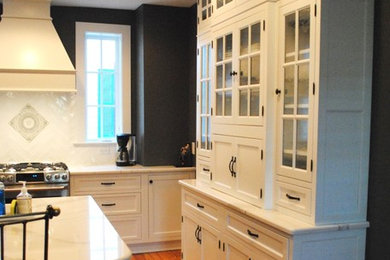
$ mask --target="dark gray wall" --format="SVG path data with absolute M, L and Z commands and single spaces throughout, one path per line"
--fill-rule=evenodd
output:
M 373 76 L 372 105 L 371 134 L 369 184 L 368 201 L 368 219 L 370 226 L 367 233 L 366 256 L 366 260 L 388 259 L 390 242 L 389 238 L 390 230 L 389 224 L 390 220 L 390 18 L 390 1 L 386 0 L 375 0 L 375 7 L 374 45 Z
M 196 27 L 194 8 L 180 8 L 144 5 L 136 10 L 136 26 L 137 48 L 136 53 L 138 68 L 136 73 L 137 83 L 137 102 L 138 112 L 137 129 L 139 149 L 138 158 L 143 165 L 176 164 L 179 150 L 185 143 L 196 140 L 190 136 L 190 122 L 194 125 L 195 115 L 193 110 L 190 117 L 190 109 L 189 100 L 195 100 L 194 91 L 189 89 L 195 88 L 195 81 L 194 72 L 195 68 L 194 56 L 196 49 L 196 40 L 193 33 Z

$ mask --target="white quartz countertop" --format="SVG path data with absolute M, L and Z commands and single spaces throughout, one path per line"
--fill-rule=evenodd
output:
M 368 222 L 363 222 L 343 224 L 333 224 L 317 226 L 296 219 L 274 210 L 267 210 L 253 205 L 211 188 L 210 186 L 194 179 L 190 180 L 180 180 L 179 183 L 185 188 L 200 193 L 200 194 L 213 199 L 225 206 L 239 212 L 265 224 L 273 227 L 289 235 L 301 234 L 327 230 L 331 231 L 336 230 L 360 228 L 364 228 L 369 226 Z
M 113 164 L 114 165 L 108 165 L 86 166 L 73 166 L 75 167 L 70 166 L 69 169 L 71 175 L 81 175 L 99 173 L 111 174 L 124 173 L 150 173 L 157 172 L 161 173 L 168 172 L 166 173 L 178 172 L 182 172 L 195 171 L 196 167 L 176 167 L 171 165 L 165 166 L 147 166 L 137 165 L 131 166 L 119 167 Z
M 48 258 L 52 260 L 70 259 L 75 260 L 98 260 L 131 259 L 131 251 L 123 241 L 93 199 L 89 196 L 81 196 L 79 197 L 39 198 L 32 200 L 33 212 L 45 211 L 48 204 L 50 204 L 54 207 L 59 207 L 61 211 L 60 215 L 54 218 L 49 221 L 49 245 Z M 27 223 L 27 234 L 26 238 L 27 250 L 27 259 L 43 259 L 44 245 L 44 220 Z M 22 224 L 4 226 L 5 260 L 22 259 Z

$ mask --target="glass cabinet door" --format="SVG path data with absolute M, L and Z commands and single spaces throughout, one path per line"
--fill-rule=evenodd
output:
M 200 50 L 199 65 L 200 63 L 199 88 L 198 92 L 199 98 L 199 108 L 198 112 L 199 120 L 198 133 L 200 145 L 199 147 L 201 153 L 211 150 L 211 99 L 212 87 L 211 83 L 212 73 L 212 49 L 211 42 L 209 42 L 200 46 Z
M 241 28 L 239 34 L 239 73 L 238 96 L 239 96 L 238 103 L 238 117 L 258 117 L 260 114 L 260 70 L 261 48 L 260 40 L 261 38 L 261 22 L 259 21 Z
M 209 19 L 212 15 L 213 9 L 211 0 L 201 0 L 199 1 L 198 2 L 198 15 L 199 23 L 201 23 Z
M 233 33 L 229 33 L 225 35 L 216 39 L 216 46 L 215 81 L 215 105 L 216 103 L 215 112 L 215 116 L 232 116 L 232 99 L 233 77 L 236 73 L 233 69 L 232 65 L 233 45 Z
M 310 171 L 311 163 L 309 155 L 311 151 L 311 126 L 311 111 L 310 107 L 312 96 L 309 91 L 313 73 L 311 67 L 313 53 L 310 52 L 313 48 L 311 40 L 312 36 L 311 19 L 311 6 L 306 6 L 304 8 L 287 13 L 283 16 L 284 30 L 284 46 L 282 68 L 281 72 L 282 76 L 282 81 L 280 87 L 280 91 L 277 89 L 280 105 L 279 109 L 280 119 L 279 127 L 280 131 L 279 143 L 280 151 L 280 173 L 285 173 L 289 172 L 299 178 L 308 179 L 311 177 L 306 175 Z

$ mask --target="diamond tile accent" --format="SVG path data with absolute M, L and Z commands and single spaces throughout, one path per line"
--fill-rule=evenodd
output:
M 27 104 L 9 123 L 13 128 L 17 132 L 22 136 L 29 142 L 30 142 L 48 125 L 48 121 L 34 109 L 31 105 Z

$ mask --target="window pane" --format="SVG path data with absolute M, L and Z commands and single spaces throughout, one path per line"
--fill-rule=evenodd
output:
M 224 4 L 223 0 L 217 0 L 217 8 L 219 8 L 223 6 Z
M 207 46 L 202 46 L 201 51 L 201 63 L 200 61 L 201 69 L 201 77 L 202 79 L 207 77 L 207 52 L 206 50 Z
M 113 107 L 104 107 L 100 110 L 102 110 L 101 114 L 102 116 L 102 135 L 99 137 L 108 138 L 114 138 L 115 136 L 115 108 Z
M 223 38 L 218 38 L 217 41 L 217 62 L 220 61 L 224 60 L 223 59 Z
M 285 17 L 285 61 L 287 62 L 295 60 L 295 13 L 293 13 Z
M 115 105 L 115 77 L 113 71 L 109 70 L 102 70 L 100 74 L 98 75 L 100 76 L 99 81 L 99 91 L 100 95 L 99 100 L 101 100 L 101 104 L 99 101 L 100 104 L 107 105 Z
M 205 10 L 202 10 L 202 20 L 208 19 L 207 18 L 207 9 L 203 9 Z
M 249 29 L 247 28 L 243 28 L 245 29 L 241 29 L 240 34 L 240 55 L 243 55 L 248 53 L 248 47 Z
M 102 43 L 102 68 L 107 69 L 115 69 L 116 61 L 116 44 L 115 40 L 103 40 Z
M 206 101 L 207 94 L 207 90 L 206 83 L 204 80 L 201 84 L 201 95 L 200 99 L 201 103 L 201 114 L 203 114 L 207 113 L 207 102 L 206 104 L 207 100 Z
M 308 131 L 308 127 L 307 120 L 297 120 L 297 127 L 296 138 L 297 142 L 296 161 L 296 168 L 298 168 L 306 170 L 307 166 L 307 149 Z
M 201 117 L 201 147 L 202 149 L 206 149 L 206 117 Z
M 284 114 L 293 114 L 294 112 L 294 66 L 289 66 L 285 68 L 284 83 Z
M 86 98 L 87 104 L 88 106 L 93 105 L 97 105 L 98 103 L 98 74 L 96 73 L 87 73 L 86 83 L 88 95 L 87 93 Z
M 239 93 L 240 93 L 239 97 L 240 95 L 239 103 L 240 101 L 239 108 L 239 115 L 242 116 L 246 116 L 248 115 L 247 110 L 248 112 L 248 90 L 240 90 Z
M 232 50 L 233 46 L 232 39 L 232 34 L 230 34 L 225 37 L 225 59 L 228 59 L 232 57 Z
M 232 63 L 230 62 L 231 63 L 226 63 L 225 66 L 225 88 L 231 88 L 232 86 L 232 76 L 230 74 L 232 71 Z
M 239 83 L 240 81 L 240 86 L 244 86 L 248 85 L 248 63 L 249 59 L 247 58 L 243 58 L 245 59 L 241 59 L 239 63 L 240 65 L 240 78 Z
M 101 66 L 101 42 L 100 40 L 92 39 L 87 39 L 86 42 L 86 70 L 89 72 L 93 71 L 96 72 Z
M 259 116 L 259 111 L 260 99 L 260 95 L 258 87 L 250 90 L 250 116 Z
M 220 116 L 221 114 L 222 116 L 223 97 L 222 92 L 217 92 L 216 95 L 216 115 Z
M 232 92 L 230 91 L 226 91 L 225 94 L 225 104 L 224 115 L 227 116 L 231 116 L 232 114 Z
M 259 51 L 260 49 L 260 23 L 258 23 L 251 26 L 251 52 Z
M 306 59 L 310 58 L 309 47 L 310 49 L 310 8 L 306 8 L 306 9 L 299 11 L 299 40 L 299 59 Z
M 216 86 L 217 89 L 221 89 L 223 85 L 223 67 L 222 65 L 218 65 L 217 68 Z
M 308 63 L 304 64 L 298 65 L 298 106 L 297 113 L 300 114 L 307 115 L 308 113 L 309 85 L 309 78 L 308 80 L 309 74 L 309 64 Z
M 212 52 L 211 44 L 208 44 L 208 65 L 207 63 L 208 67 L 208 76 L 209 78 L 212 74 L 212 54 L 211 50 Z
M 250 84 L 260 84 L 260 55 L 255 55 L 257 56 L 251 57 L 251 71 Z
M 282 161 L 282 165 L 286 166 L 291 167 L 294 165 L 292 164 L 293 160 L 293 120 L 284 119 L 283 122 L 283 148 Z

